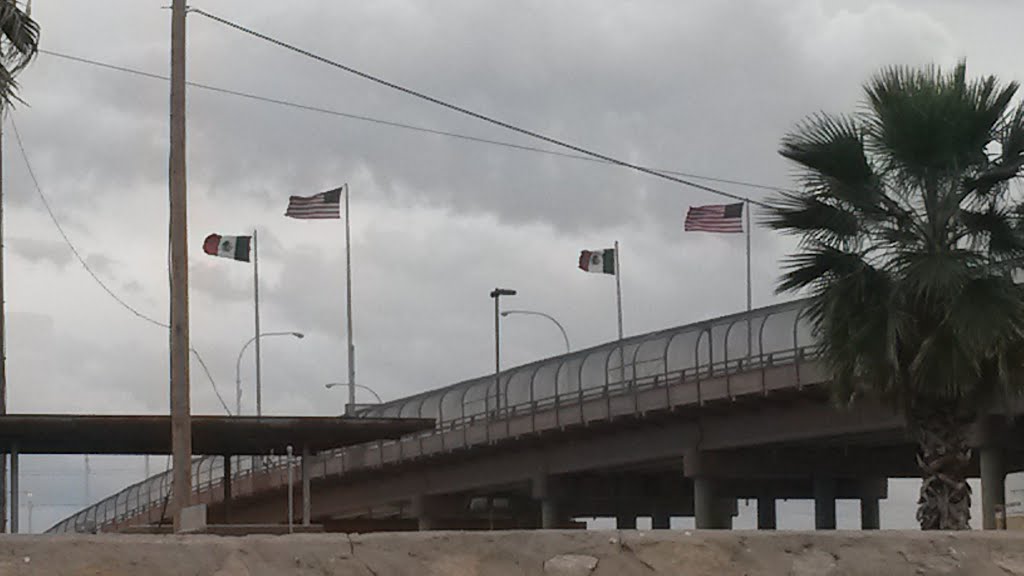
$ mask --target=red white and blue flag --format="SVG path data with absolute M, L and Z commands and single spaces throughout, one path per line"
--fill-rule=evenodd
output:
M 342 188 L 338 188 L 306 197 L 300 196 L 291 196 L 284 216 L 299 219 L 340 219 L 340 203 Z
M 718 233 L 743 233 L 742 219 L 744 206 L 742 202 L 733 204 L 696 206 L 690 207 L 687 213 L 684 225 L 684 231 L 698 231 Z

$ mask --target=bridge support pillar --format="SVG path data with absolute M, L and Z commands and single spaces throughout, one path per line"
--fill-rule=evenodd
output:
M 863 497 L 860 499 L 861 521 L 861 530 L 880 530 L 880 500 L 875 497 Z
M 773 530 L 777 529 L 776 498 L 769 496 L 757 497 L 757 530 Z
M 302 503 L 302 524 L 308 527 L 311 523 L 311 472 L 312 458 L 311 451 L 308 445 L 304 445 L 302 451 L 302 456 L 300 465 L 301 469 Z
M 416 518 L 418 530 L 423 531 L 438 530 L 438 520 L 436 516 L 437 508 L 433 498 L 423 495 L 419 495 L 412 498 L 412 515 Z
M 671 529 L 671 516 L 669 513 L 661 511 L 655 511 L 651 517 L 651 526 L 652 530 L 666 530 Z
M 979 460 L 982 497 L 982 527 L 986 530 L 993 530 L 997 528 L 995 514 L 997 508 L 1005 505 L 1005 478 L 1006 474 L 1003 448 L 1001 438 L 1005 433 L 1002 429 L 1001 422 L 995 418 L 985 418 L 980 423 L 980 443 Z
M 554 529 L 563 528 L 566 523 L 559 501 L 560 491 L 556 480 L 545 474 L 538 474 L 531 480 L 531 491 L 533 499 L 539 501 L 541 513 L 541 529 Z
M 721 498 L 714 478 L 708 476 L 707 471 L 703 469 L 702 456 L 699 450 L 690 450 L 683 457 L 684 474 L 692 479 L 695 525 L 697 529 L 731 529 L 735 500 Z
M 635 513 L 624 512 L 616 514 L 616 528 L 619 530 L 636 530 L 637 526 L 637 517 Z
M 714 479 L 705 477 L 693 477 L 695 525 L 697 529 L 732 529 L 732 513 L 729 500 L 718 497 Z
M 233 477 L 231 456 L 225 455 L 223 458 L 223 499 L 222 503 L 223 515 L 223 521 L 226 525 L 231 523 L 232 491 L 232 485 Z
M 981 476 L 982 506 L 982 522 L 984 530 L 994 530 L 997 526 L 995 517 L 996 509 L 1005 505 L 1005 479 L 1006 475 L 1003 450 L 1001 446 L 983 446 L 980 451 L 979 460 Z
M 816 477 L 813 480 L 813 489 L 815 509 L 815 529 L 820 530 L 836 530 L 836 482 L 834 478 Z
M 553 498 L 549 497 L 541 500 L 541 529 L 556 529 L 562 527 L 561 513 L 557 501 Z
M 19 501 L 20 494 L 19 483 L 20 476 L 19 469 L 19 447 L 12 442 L 10 456 L 10 484 L 9 488 L 10 492 L 9 500 L 10 522 L 10 532 L 13 534 L 19 533 L 19 514 L 20 510 Z

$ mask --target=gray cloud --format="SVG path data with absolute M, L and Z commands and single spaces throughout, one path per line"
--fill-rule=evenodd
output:
M 343 396 L 322 386 L 345 377 L 343 230 L 340 222 L 295 222 L 281 217 L 289 194 L 310 194 L 348 181 L 352 185 L 355 320 L 359 378 L 390 398 L 486 373 L 491 369 L 490 288 L 505 284 L 521 291 L 509 305 L 552 313 L 564 323 L 576 348 L 608 341 L 615 334 L 614 289 L 609 280 L 575 271 L 577 251 L 621 241 L 626 330 L 635 333 L 732 312 L 744 307 L 743 238 L 681 233 L 686 206 L 720 201 L 708 194 L 610 166 L 489 146 L 193 90 L 189 92 L 189 188 L 192 338 L 230 404 L 239 349 L 252 334 L 251 266 L 204 256 L 198 246 L 208 233 L 241 234 L 260 228 L 264 330 L 302 330 L 306 339 L 275 338 L 264 341 L 263 392 L 268 413 L 330 414 L 340 412 Z M 1024 7 L 1000 1 L 1000 19 L 958 2 L 801 0 L 781 6 L 767 0 L 743 3 L 654 1 L 637 4 L 550 3 L 539 0 L 508 4 L 447 0 L 426 7 L 397 0 L 362 3 L 220 1 L 205 8 L 343 62 L 482 112 L 643 164 L 775 185 L 790 185 L 790 168 L 775 153 L 780 137 L 809 112 L 852 110 L 863 79 L 884 64 L 949 62 L 966 55 L 973 70 L 1018 79 L 1016 22 Z M 42 56 L 20 77 L 27 105 L 14 112 L 41 184 L 76 246 L 133 307 L 160 322 L 167 317 L 167 92 L 164 83 Z M 6 138 L 7 263 L 11 404 L 14 411 L 166 412 L 167 332 L 140 320 L 106 296 L 70 258 L 43 212 L 16 147 Z M 189 17 L 189 79 L 323 107 L 526 145 L 539 143 L 437 108 L 273 48 L 194 15 Z M 100 3 L 37 3 L 46 48 L 161 73 L 168 71 L 168 14 L 157 0 L 106 0 Z M 506 362 L 513 364 L 560 352 L 561 338 L 551 327 L 521 317 L 503 321 Z M 771 303 L 779 259 L 793 243 L 757 228 L 753 244 L 754 304 Z M 193 406 L 198 413 L 223 411 L 198 366 L 193 364 Z M 246 412 L 254 410 L 252 350 L 242 357 L 240 376 Z M 77 479 L 46 484 L 53 505 L 77 492 Z M 141 472 L 110 474 L 98 490 L 112 491 Z M 765 192 L 721 184 L 730 192 L 761 198 Z M 53 459 L 52 466 L 74 471 L 75 459 Z
M 63 242 L 22 237 L 6 238 L 6 245 L 11 252 L 32 263 L 46 262 L 61 269 L 73 260 L 73 256 L 67 246 Z

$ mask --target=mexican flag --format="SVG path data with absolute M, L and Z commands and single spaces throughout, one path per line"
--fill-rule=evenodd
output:
M 250 252 L 251 236 L 224 236 L 216 234 L 210 234 L 205 240 L 203 244 L 204 253 L 214 256 L 229 258 L 240 261 L 250 262 Z
M 615 265 L 615 249 L 604 249 L 595 251 L 583 250 L 580 255 L 579 262 L 579 268 L 587 272 L 595 273 L 616 274 Z

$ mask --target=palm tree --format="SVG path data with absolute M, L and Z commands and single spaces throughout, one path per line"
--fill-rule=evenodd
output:
M 16 74 L 28 65 L 37 53 L 39 37 L 39 26 L 29 15 L 30 10 L 28 6 L 24 10 L 18 6 L 16 0 L 0 0 L 0 106 L 5 108 L 13 103 L 16 98 L 17 84 L 15 80 Z
M 923 478 L 917 517 L 922 529 L 969 529 L 970 491 L 966 477 L 971 458 L 967 430 L 981 416 L 1023 389 L 1019 369 L 1024 363 L 1024 290 L 1012 279 L 1024 259 L 1024 209 L 1010 189 L 1024 166 L 1024 105 L 1012 106 L 1018 84 L 1004 84 L 992 76 L 969 81 L 962 61 L 950 73 L 933 66 L 922 69 L 895 67 L 881 71 L 864 86 L 866 99 L 860 111 L 849 115 L 814 114 L 783 139 L 780 153 L 800 168 L 802 190 L 775 198 L 766 220 L 770 227 L 799 236 L 800 250 L 788 258 L 779 291 L 807 290 L 810 294 L 808 317 L 820 337 L 822 357 L 831 372 L 835 397 L 844 404 L 869 394 L 887 401 L 904 414 L 919 447 L 918 464 Z

